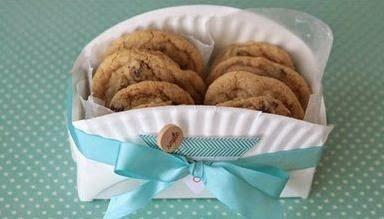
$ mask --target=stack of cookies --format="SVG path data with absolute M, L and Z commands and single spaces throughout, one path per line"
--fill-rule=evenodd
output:
M 107 107 L 115 111 L 122 111 L 132 109 L 156 106 L 187 104 L 202 104 L 206 88 L 201 76 L 203 68 L 203 61 L 202 56 L 197 48 L 191 43 L 180 35 L 162 31 L 154 30 L 140 30 L 123 36 L 113 42 L 107 50 L 104 58 L 94 74 L 92 82 L 92 90 L 93 96 L 103 100 Z
M 101 63 L 93 76 L 92 87 L 93 96 L 103 100 L 107 107 L 115 111 L 121 111 L 140 108 L 158 106 L 188 104 L 188 105 L 199 104 L 246 108 L 302 119 L 311 93 L 308 85 L 302 76 L 296 71 L 290 55 L 279 47 L 267 43 L 257 42 L 251 42 L 231 45 L 218 55 L 214 62 L 208 75 L 203 82 L 203 59 L 197 47 L 182 36 L 168 32 L 156 30 L 140 30 L 123 36 L 111 43 Z M 206 84 L 209 86 L 206 93 Z
M 242 44 L 234 44 L 229 46 L 220 54 L 216 58 L 206 79 L 208 87 L 205 97 L 205 104 L 232 107 L 248 108 L 270 113 L 293 117 L 299 119 L 303 119 L 305 110 L 311 93 L 309 86 L 301 75 L 296 71 L 291 58 L 287 52 L 276 46 L 267 43 L 257 42 L 249 42 Z

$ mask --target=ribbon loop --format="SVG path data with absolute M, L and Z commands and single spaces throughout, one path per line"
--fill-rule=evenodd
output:
M 139 145 L 131 143 L 121 143 L 119 152 L 115 166 L 115 173 L 125 176 L 138 179 L 152 180 L 156 181 L 165 182 L 173 182 L 184 177 L 188 175 L 188 163 L 183 157 L 175 156 L 166 153 L 160 150 L 154 149 L 143 145 Z
M 200 161 L 195 161 L 197 162 L 192 162 L 189 167 L 189 171 L 192 176 L 194 177 L 194 181 L 197 182 L 204 180 L 204 165 L 207 165 L 204 162 Z
M 270 166 L 262 166 L 256 165 L 252 168 L 246 168 L 239 166 L 233 165 L 232 163 L 222 162 L 218 162 L 213 165 L 222 167 L 234 175 L 242 179 L 252 186 L 261 191 L 262 191 L 270 196 L 275 198 L 279 198 L 281 193 L 285 186 L 288 180 L 289 176 L 286 172 L 279 168 L 274 167 Z

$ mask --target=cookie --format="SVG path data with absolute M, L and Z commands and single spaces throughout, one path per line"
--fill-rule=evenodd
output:
M 140 108 L 152 106 L 174 105 L 185 104 L 194 104 L 193 100 L 189 94 L 181 88 L 174 84 L 166 82 L 154 81 L 144 81 L 129 86 L 117 92 L 112 99 L 108 107 L 114 111 L 122 111 L 131 109 L 136 108 Z
M 224 74 L 228 72 L 237 71 L 245 71 L 253 73 L 259 75 L 274 78 L 283 82 L 293 91 L 298 98 L 300 102 L 303 109 L 306 109 L 311 92 L 309 86 L 301 75 L 292 69 L 282 65 L 272 62 L 265 58 L 261 57 L 234 56 L 223 61 L 216 65 L 214 69 L 210 72 L 206 80 L 208 84 L 212 83 L 215 79 Z
M 267 113 L 275 114 L 290 117 L 291 115 L 290 111 L 286 108 L 282 102 L 278 100 L 268 96 L 257 96 L 259 97 L 254 97 L 242 99 L 228 101 L 223 103 L 217 104 L 217 106 L 235 107 L 238 108 L 246 108 L 261 111 Z
M 165 102 L 160 102 L 152 103 L 142 104 L 134 107 L 131 109 L 138 109 L 143 108 L 154 107 L 163 106 L 172 105 L 172 101 L 163 101 Z
M 104 100 L 105 100 L 107 106 L 108 104 L 116 92 L 132 84 L 142 81 L 150 80 L 151 81 L 164 81 L 176 84 L 188 92 L 194 99 L 196 103 L 202 103 L 206 87 L 203 81 L 196 72 L 188 70 L 181 70 L 176 63 L 172 61 L 169 57 L 160 52 L 154 51 L 130 50 L 121 50 L 105 58 L 98 68 L 93 78 L 92 87 L 93 95 Z
M 240 71 L 236 71 L 227 73 L 218 78 L 208 87 L 205 98 L 205 104 L 210 105 L 214 105 L 232 100 L 242 99 L 246 98 L 262 96 L 266 96 L 274 98 L 282 102 L 291 113 L 292 117 L 299 119 L 304 118 L 304 112 L 295 94 L 283 83 L 276 79 L 257 75 L 248 72 Z
M 119 50 L 124 49 L 134 49 L 151 50 L 160 51 L 167 55 L 174 61 L 179 64 L 181 69 L 187 69 L 195 71 L 201 75 L 203 68 L 203 59 L 197 47 L 186 39 L 180 35 L 168 32 L 156 30 L 139 30 L 133 32 L 129 34 L 124 35 L 118 39 L 113 42 L 107 50 L 106 55 L 109 55 Z
M 292 69 L 295 69 L 293 62 L 289 54 L 284 50 L 277 46 L 268 43 L 262 42 L 249 42 L 245 43 L 239 43 L 233 44 L 229 46 L 217 56 L 213 64 L 213 67 L 219 63 L 231 57 L 238 56 L 261 57 L 266 58 L 274 62 L 288 67 Z

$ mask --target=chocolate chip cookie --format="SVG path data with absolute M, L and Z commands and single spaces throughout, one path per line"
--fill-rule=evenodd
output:
M 286 108 L 282 102 L 274 98 L 267 96 L 257 96 L 259 97 L 254 97 L 242 99 L 233 100 L 222 103 L 217 104 L 217 106 L 235 107 L 238 108 L 246 108 L 261 111 L 267 113 L 275 114 L 290 117 L 291 115 L 290 111 Z
M 195 71 L 201 75 L 203 68 L 203 60 L 202 56 L 196 46 L 180 35 L 164 31 L 156 30 L 140 30 L 124 35 L 118 39 L 113 42 L 107 50 L 106 55 L 109 55 L 119 50 L 124 49 L 130 49 L 153 50 L 162 52 L 168 56 L 177 63 L 178 63 L 181 69 L 187 69 Z
M 233 44 L 229 46 L 217 56 L 213 64 L 213 67 L 219 63 L 231 57 L 238 56 L 261 57 L 266 58 L 274 62 L 288 67 L 292 69 L 295 69 L 293 62 L 289 54 L 285 51 L 279 47 L 268 43 L 262 42 L 249 42 L 245 43 L 239 43 Z
M 166 101 L 162 102 L 158 102 L 152 103 L 142 104 L 134 107 L 131 109 L 138 109 L 143 108 L 154 107 L 163 106 L 172 105 L 172 101 Z
M 210 105 L 214 105 L 228 101 L 253 97 L 264 96 L 268 96 L 276 99 L 282 102 L 291 113 L 292 117 L 299 119 L 304 118 L 304 111 L 300 104 L 300 103 L 295 94 L 283 83 L 276 79 L 257 75 L 252 73 L 241 71 L 236 71 L 227 73 L 216 79 L 208 88 L 205 98 L 205 104 Z
M 107 106 L 108 104 L 116 92 L 132 84 L 142 81 L 164 81 L 176 84 L 188 92 L 194 99 L 196 103 L 202 103 L 205 90 L 205 84 L 197 73 L 190 70 L 181 70 L 176 63 L 172 61 L 169 57 L 160 52 L 154 51 L 130 50 L 120 50 L 105 58 L 98 68 L 93 78 L 92 87 L 93 95 L 104 100 L 105 100 Z
M 108 107 L 114 111 L 122 111 L 131 109 L 136 108 L 140 108 L 152 106 L 174 105 L 185 104 L 194 104 L 193 100 L 189 94 L 181 88 L 174 84 L 166 82 L 154 81 L 143 81 L 129 86 L 117 92 L 113 97 Z
M 228 72 L 237 71 L 245 71 L 253 73 L 259 75 L 274 78 L 283 82 L 293 91 L 298 98 L 303 108 L 305 110 L 311 93 L 310 89 L 308 85 L 302 76 L 298 73 L 290 68 L 273 62 L 265 58 L 261 57 L 235 56 L 227 59 L 217 64 L 213 70 L 209 74 L 206 80 L 208 84 L 212 83 L 215 79 L 224 74 Z

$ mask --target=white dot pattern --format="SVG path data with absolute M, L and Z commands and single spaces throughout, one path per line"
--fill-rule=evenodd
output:
M 92 0 L 76 1 L 22 1 L 0 0 L 0 207 L 0 218 L 101 218 L 107 206 L 108 201 L 80 202 L 77 197 L 75 164 L 71 159 L 64 121 L 64 105 L 66 80 L 73 62 L 83 46 L 89 41 L 110 26 L 134 15 L 153 9 L 188 3 L 187 1 L 114 1 L 108 2 Z M 273 0 L 266 2 L 247 0 L 239 2 L 233 0 L 217 1 L 204 3 L 230 5 L 243 8 L 262 7 L 284 7 L 307 11 L 328 23 L 334 31 L 335 39 L 334 47 L 324 78 L 326 102 L 329 122 L 337 125 L 327 143 L 327 147 L 315 177 L 310 197 L 306 200 L 292 199 L 282 200 L 287 218 L 384 218 L 384 125 L 384 88 L 383 42 L 384 25 L 383 1 L 354 1 L 354 5 L 343 1 L 332 2 L 296 0 L 290 1 Z M 238 218 L 242 217 L 215 200 L 156 200 L 134 214 L 131 218 Z

